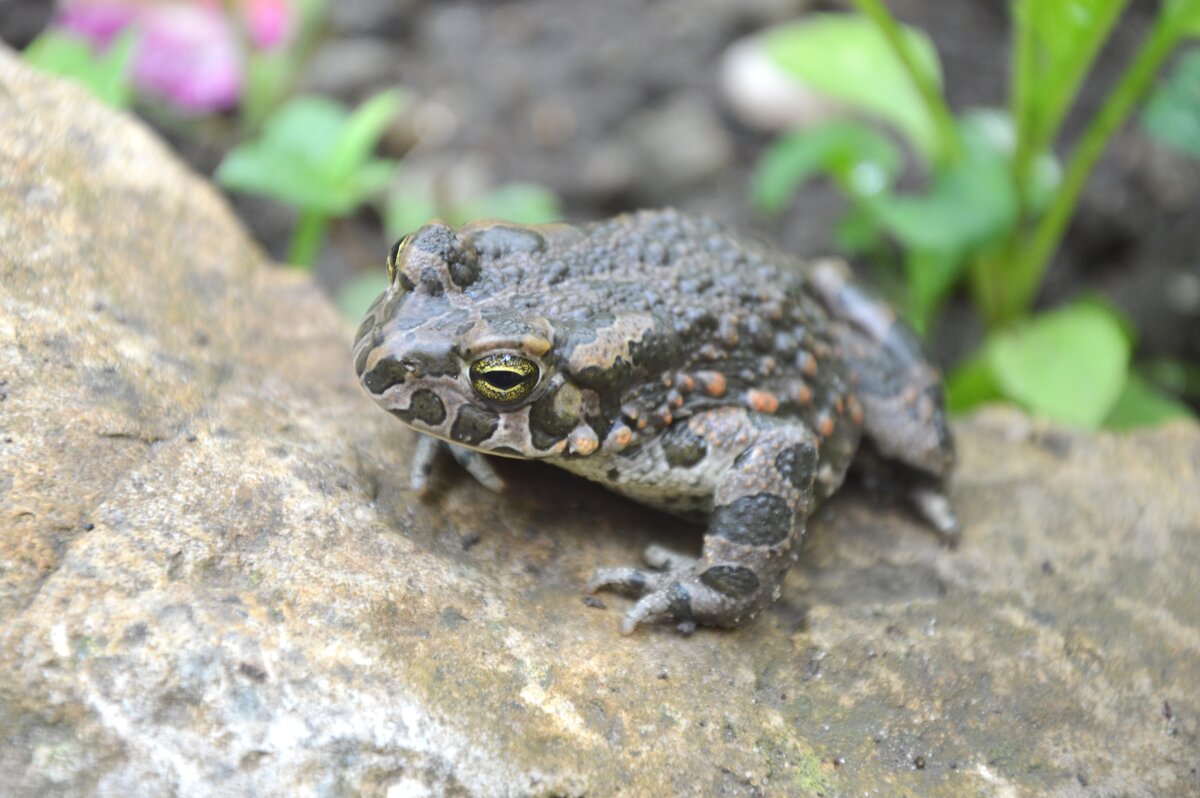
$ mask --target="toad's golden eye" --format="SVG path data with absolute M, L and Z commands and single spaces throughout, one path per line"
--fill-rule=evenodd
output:
M 515 354 L 502 353 L 483 356 L 473 362 L 469 369 L 469 377 L 472 388 L 480 396 L 496 402 L 511 403 L 519 401 L 529 395 L 538 384 L 540 373 L 538 365 L 530 360 Z
M 411 232 L 398 241 L 391 249 L 388 254 L 386 263 L 387 267 L 387 273 L 389 284 L 394 283 L 398 272 L 400 258 L 404 248 L 412 238 Z

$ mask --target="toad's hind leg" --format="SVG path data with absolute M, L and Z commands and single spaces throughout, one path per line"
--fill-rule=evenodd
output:
M 954 462 L 953 444 L 947 421 L 940 374 L 924 357 L 919 343 L 912 331 L 884 302 L 853 281 L 848 268 L 842 261 L 820 261 L 811 271 L 811 283 L 824 305 L 834 317 L 845 323 L 835 329 L 841 355 L 856 381 L 855 394 L 863 409 L 863 430 L 868 453 L 856 461 L 856 468 L 868 470 L 873 478 L 885 477 L 903 485 L 910 504 L 948 543 L 956 542 L 960 527 L 943 492 L 943 484 Z
M 589 584 L 591 590 L 614 588 L 642 595 L 622 621 L 621 632 L 628 634 L 643 622 L 672 618 L 683 623 L 733 627 L 747 621 L 777 598 L 813 501 L 813 488 L 819 460 L 816 441 L 802 425 L 787 426 L 740 410 L 724 410 L 701 415 L 688 421 L 694 431 L 713 442 L 743 441 L 743 449 L 717 481 L 712 511 L 700 559 L 655 557 L 667 571 L 647 572 L 631 568 L 600 569 Z

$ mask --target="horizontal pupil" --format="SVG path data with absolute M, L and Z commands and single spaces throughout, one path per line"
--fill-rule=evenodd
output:
M 515 387 L 521 383 L 526 376 L 514 371 L 496 370 L 486 373 L 482 378 L 490 385 L 499 390 L 506 391 Z

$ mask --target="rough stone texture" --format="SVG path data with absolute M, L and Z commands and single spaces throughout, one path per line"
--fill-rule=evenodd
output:
M 962 549 L 950 553 L 907 519 L 852 493 L 838 498 L 818 520 L 782 601 L 756 625 L 734 632 L 647 630 L 625 639 L 615 633 L 623 600 L 604 596 L 604 610 L 585 606 L 578 589 L 594 565 L 628 563 L 651 540 L 697 548 L 695 531 L 568 476 L 530 463 L 505 466 L 511 489 L 497 497 L 447 470 L 445 492 L 422 503 L 404 488 L 412 437 L 358 392 L 348 358 L 349 333 L 308 281 L 265 264 L 218 196 L 139 126 L 0 54 L 0 794 L 7 796 L 392 795 L 573 796 L 642 795 L 1183 796 L 1200 795 L 1200 429 L 1185 424 L 1123 437 L 1092 436 L 1040 426 L 1012 412 L 990 411 L 958 425 L 962 464 L 952 494 L 967 529 Z

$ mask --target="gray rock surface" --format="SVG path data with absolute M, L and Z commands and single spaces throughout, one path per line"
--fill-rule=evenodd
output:
M 734 632 L 646 630 L 626 639 L 615 633 L 623 599 L 589 608 L 578 589 L 594 565 L 631 562 L 648 541 L 696 548 L 694 530 L 536 464 L 505 464 L 510 491 L 497 497 L 447 470 L 443 493 L 421 502 L 404 487 L 412 437 L 359 393 L 350 371 L 347 330 L 308 280 L 266 264 L 219 197 L 142 128 L 0 53 L 0 794 L 7 796 L 419 796 L 912 795 L 1194 796 L 1200 793 L 1200 429 L 1182 424 L 1122 437 L 1050 429 L 1009 411 L 988 411 L 958 425 L 962 464 L 952 494 L 967 529 L 963 547 L 949 552 L 906 518 L 851 492 L 836 499 L 815 525 L 781 602 L 757 624 Z

